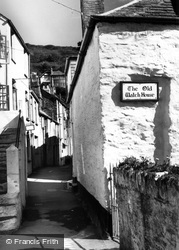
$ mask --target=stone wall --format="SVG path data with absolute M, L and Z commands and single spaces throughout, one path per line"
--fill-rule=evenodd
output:
M 102 108 L 102 125 L 104 129 L 104 153 L 105 167 L 107 168 L 111 163 L 115 163 L 122 160 L 126 157 L 134 156 L 138 157 L 146 155 L 152 159 L 159 158 L 162 162 L 168 155 L 174 164 L 179 162 L 178 148 L 179 144 L 178 124 L 179 120 L 179 103 L 178 99 L 179 89 L 179 62 L 178 64 L 179 52 L 178 46 L 179 38 L 179 29 L 178 25 L 171 25 L 136 23 L 121 23 L 114 24 L 105 23 L 98 24 L 99 34 L 100 82 L 100 89 Z M 123 103 L 120 98 L 121 94 L 121 81 L 144 82 L 149 82 L 153 81 L 159 83 L 159 101 L 155 102 L 147 101 L 143 102 L 137 101 Z
M 154 250 L 174 250 L 179 249 L 179 232 L 178 228 L 179 220 L 179 213 L 178 209 L 179 201 L 179 197 L 178 174 L 170 174 L 166 171 L 160 172 L 154 172 L 150 169 L 144 171 L 138 170 L 135 171 L 131 168 L 126 169 L 116 168 L 114 170 L 114 184 L 116 188 L 116 197 L 118 206 L 119 216 L 120 238 L 120 250 Z

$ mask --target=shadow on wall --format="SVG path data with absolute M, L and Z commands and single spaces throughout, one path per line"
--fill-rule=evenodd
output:
M 155 82 L 159 82 L 160 94 L 159 98 L 158 105 L 156 105 L 156 102 L 151 101 L 141 102 L 137 101 L 133 102 L 121 102 L 120 98 L 121 94 L 120 82 L 116 84 L 116 85 L 112 90 L 112 92 L 111 97 L 115 105 L 115 106 L 132 108 L 133 107 L 138 108 L 140 107 L 157 109 L 155 111 L 155 116 L 153 121 L 154 125 L 153 133 L 155 137 L 155 141 L 154 142 L 155 144 L 154 159 L 158 158 L 161 162 L 171 155 L 171 146 L 169 142 L 169 136 L 168 132 L 171 125 L 171 121 L 169 115 L 170 90 L 170 84 L 171 80 L 169 78 L 165 77 L 158 77 L 152 76 L 150 77 L 142 75 L 130 75 L 132 83 L 133 82 L 141 81 L 148 82 Z
M 60 147 L 59 140 L 60 139 L 55 136 L 51 137 L 47 137 L 45 142 L 46 143 L 38 147 L 33 147 L 35 146 L 30 145 L 30 140 L 31 139 L 27 138 L 27 152 L 28 162 L 32 164 L 32 170 L 38 168 L 42 167 L 59 166 L 68 165 L 72 165 L 72 156 L 67 155 L 67 156 L 60 157 L 59 150 L 60 152 Z M 31 173 L 31 172 L 32 171 L 28 172 Z
M 31 145 L 30 139 L 30 135 L 27 135 L 27 156 L 29 165 L 31 162 L 32 166 L 32 169 L 49 166 L 58 166 L 59 164 L 59 139 L 55 136 L 46 138 L 45 142 L 46 143 L 38 147 L 33 147 L 35 146 Z M 30 170 L 29 174 L 31 172 Z
M 160 78 L 159 84 L 161 88 L 160 97 L 160 99 L 157 106 L 154 119 L 154 123 L 155 127 L 154 126 L 155 146 L 154 159 L 158 158 L 162 163 L 165 160 L 167 156 L 170 157 L 171 155 L 171 146 L 169 140 L 169 129 L 171 125 L 171 120 L 169 116 L 169 112 L 170 94 L 170 83 L 171 85 L 170 79 L 166 78 L 162 78 L 161 80 Z

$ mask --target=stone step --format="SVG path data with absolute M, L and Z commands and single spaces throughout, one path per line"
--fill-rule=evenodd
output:
M 6 151 L 0 151 L 0 162 L 3 158 L 3 160 L 6 159 Z
M 16 205 L 14 204 L 2 204 L 4 205 L 0 205 L 0 221 L 7 220 L 7 219 L 11 219 L 11 218 L 16 216 L 17 212 L 16 209 Z
M 19 193 L 15 193 L 9 194 L 8 193 L 4 195 L 0 195 L 0 234 L 4 234 L 6 232 L 13 230 L 17 230 L 17 229 L 20 225 L 21 218 L 19 218 L 20 207 L 19 198 Z
M 19 221 L 16 216 L 12 216 L 14 217 L 10 217 L 5 219 L 1 221 L 0 222 L 0 234 L 5 234 L 5 233 L 10 231 L 17 230 L 17 228 L 18 228 L 20 224 Z
M 9 129 L 2 131 L 1 135 L 16 135 L 17 131 L 17 129 L 15 128 L 13 129 Z
M 3 135 L 6 134 L 11 134 L 16 133 L 17 129 L 18 128 L 8 128 L 4 130 L 3 130 L 1 134 Z
M 7 180 L 6 178 L 6 182 L 2 183 L 0 183 L 0 195 L 8 193 L 7 192 Z M 0 214 L 1 212 L 1 204 L 0 206 Z M 0 216 L 1 218 L 1 213 Z
M 2 159 L 4 158 L 0 159 L 0 169 L 2 165 L 3 167 L 6 166 L 6 158 Z
M 3 191 L 5 187 L 3 184 L 7 182 L 7 178 L 6 165 L 4 169 L 0 168 L 0 189 L 3 193 L 5 191 Z
M 5 143 L 1 144 L 0 142 L 0 152 L 5 152 L 8 147 L 11 147 L 9 146 L 16 143 Z
M 11 129 L 8 129 L 4 131 L 0 134 L 0 144 L 2 147 L 2 144 L 8 145 L 9 144 L 15 143 L 16 139 L 17 129 L 11 128 L 13 129 L 9 128 Z
M 0 171 L 2 172 L 6 170 L 6 162 L 5 164 L 1 163 L 0 164 Z
M 11 144 L 16 142 L 16 137 L 4 137 L 0 136 L 0 144 Z

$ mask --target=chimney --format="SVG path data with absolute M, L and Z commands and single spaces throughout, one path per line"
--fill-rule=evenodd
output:
M 104 12 L 104 0 L 80 0 L 81 5 L 82 19 L 82 29 L 83 35 L 86 27 L 87 27 L 89 20 L 90 15 L 99 14 L 100 14 Z

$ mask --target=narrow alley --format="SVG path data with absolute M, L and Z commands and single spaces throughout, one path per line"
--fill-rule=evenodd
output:
M 103 249 L 119 249 L 118 244 L 111 240 L 102 240 L 99 235 L 97 230 L 91 222 L 83 208 L 77 193 L 72 190 L 71 181 L 71 166 L 65 166 L 63 167 L 53 167 L 41 168 L 29 176 L 28 181 L 28 196 L 26 208 L 24 212 L 22 224 L 18 231 L 16 231 L 12 237 L 17 234 L 19 238 L 23 235 L 33 235 L 38 238 L 39 234 L 48 235 L 48 237 L 56 235 L 64 235 L 64 249 L 72 249 L 76 250 L 87 249 L 94 249 L 98 250 Z M 45 247 L 39 244 L 39 248 L 29 248 L 31 245 L 20 245 L 13 245 L 13 249 L 36 249 L 43 248 Z M 12 249 L 7 244 L 3 249 Z M 60 248 L 55 248 L 52 249 L 58 249 Z

